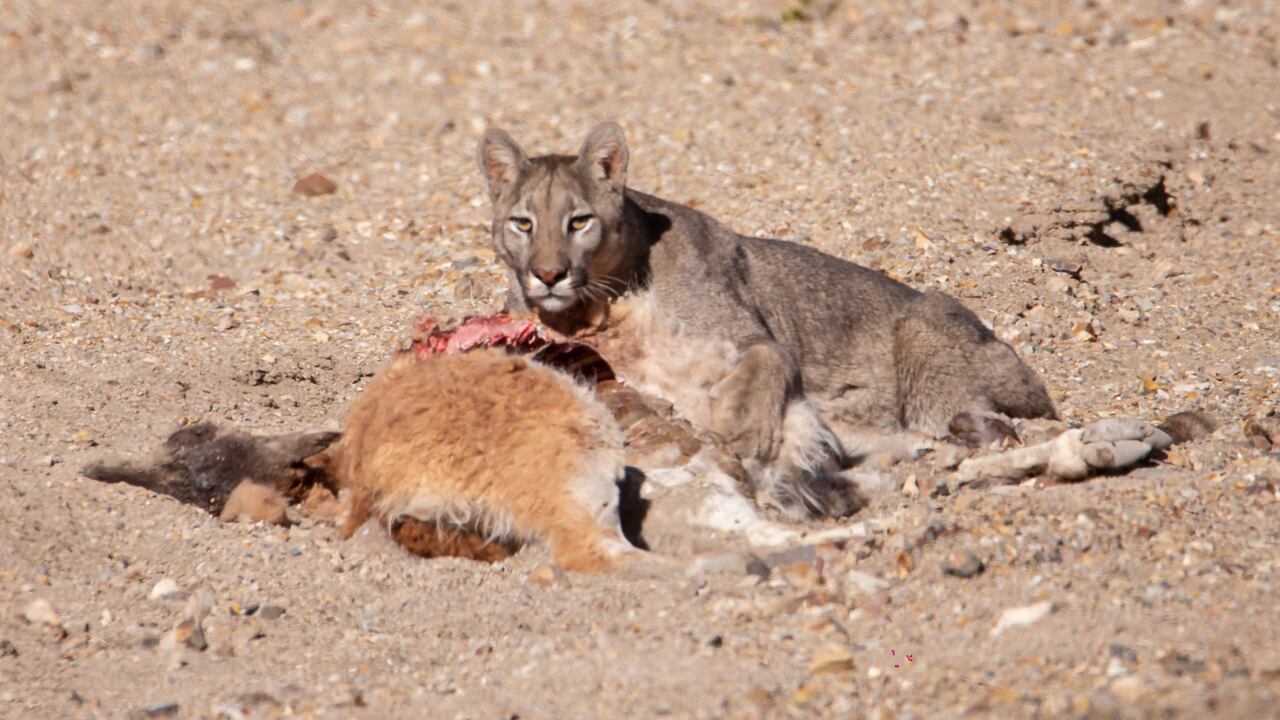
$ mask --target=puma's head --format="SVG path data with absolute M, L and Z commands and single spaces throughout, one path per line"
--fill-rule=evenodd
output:
M 618 294 L 625 289 L 617 273 L 627 254 L 622 231 L 625 179 L 628 151 L 621 127 L 613 123 L 601 123 L 591 130 L 578 156 L 551 155 L 529 158 L 509 135 L 498 128 L 487 131 L 478 145 L 478 161 L 489 187 L 494 213 L 492 229 L 497 253 L 513 271 L 528 305 L 549 313 L 562 313 L 585 301 Z

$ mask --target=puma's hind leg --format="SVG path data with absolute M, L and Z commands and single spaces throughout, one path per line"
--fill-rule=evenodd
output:
M 931 291 L 914 300 L 897 324 L 894 334 L 894 360 L 899 422 L 902 427 L 942 438 L 949 434 L 952 420 L 959 412 L 978 414 L 998 413 L 1013 417 L 1056 417 L 1056 411 L 1043 383 L 1032 369 L 1025 365 L 1009 345 L 999 340 L 971 311 L 949 296 Z

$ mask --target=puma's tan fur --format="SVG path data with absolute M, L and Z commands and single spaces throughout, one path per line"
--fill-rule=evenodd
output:
M 343 439 L 331 449 L 333 466 L 354 500 L 345 528 L 348 536 L 372 514 L 387 526 L 399 542 L 419 554 L 464 556 L 487 560 L 501 559 L 520 543 L 537 536 L 548 540 L 555 561 L 565 569 L 587 572 L 608 570 L 630 549 L 619 524 L 617 481 L 624 476 L 624 437 L 608 410 L 565 374 L 494 349 L 463 354 L 397 359 L 375 379 L 350 410 Z

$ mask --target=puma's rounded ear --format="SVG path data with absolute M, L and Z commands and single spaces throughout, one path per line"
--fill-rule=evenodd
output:
M 624 188 L 628 157 L 628 150 L 622 128 L 618 124 L 611 122 L 604 122 L 595 126 L 588 134 L 578 158 L 579 165 L 594 182 L 605 185 L 615 192 L 621 193 Z
M 480 168 L 486 179 L 492 199 L 498 198 L 515 183 L 520 171 L 527 162 L 527 157 L 521 148 L 504 130 L 492 128 L 485 132 L 478 145 L 477 157 Z

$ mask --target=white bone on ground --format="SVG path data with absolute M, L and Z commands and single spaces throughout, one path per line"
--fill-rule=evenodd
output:
M 1072 429 L 1062 433 L 1050 442 L 1051 450 L 1047 471 L 1050 476 L 1064 480 L 1078 480 L 1089 476 L 1091 472 L 1089 465 L 1082 456 L 1083 444 L 1082 439 L 1083 431 L 1079 429 Z
M 1085 444 L 1107 441 L 1122 441 L 1126 440 L 1143 442 L 1153 449 L 1165 449 L 1173 443 L 1171 436 L 1147 422 L 1133 418 L 1107 418 L 1093 422 L 1084 428 L 1082 440 Z
M 1052 601 L 1042 601 L 1031 605 L 1009 608 L 1003 611 L 996 624 L 990 632 L 990 636 L 997 637 L 1010 628 L 1029 625 L 1048 615 L 1053 609 Z
M 1131 466 L 1143 460 L 1154 450 L 1167 448 L 1173 442 L 1170 436 L 1149 423 L 1131 418 L 1107 418 L 1090 424 L 1086 427 L 1068 430 L 1047 442 L 1001 453 L 996 453 L 964 460 L 957 469 L 961 485 L 980 479 L 1017 479 L 1043 473 L 1060 480 L 1081 480 L 1100 470 L 1117 470 Z
M 846 573 L 841 584 L 844 595 L 851 596 L 874 594 L 888 588 L 889 583 L 878 577 L 856 569 L 852 569 Z
M 1052 441 L 1045 443 L 967 459 L 961 462 L 957 470 L 961 485 L 983 479 L 992 479 L 997 478 L 1014 480 L 1042 473 L 1050 461 Z
M 1146 458 L 1152 451 L 1152 447 L 1144 442 L 1137 440 L 1121 440 L 1112 442 L 1097 442 L 1086 444 L 1082 450 L 1082 457 L 1089 466 L 1103 470 L 1118 470 L 1134 465 Z

